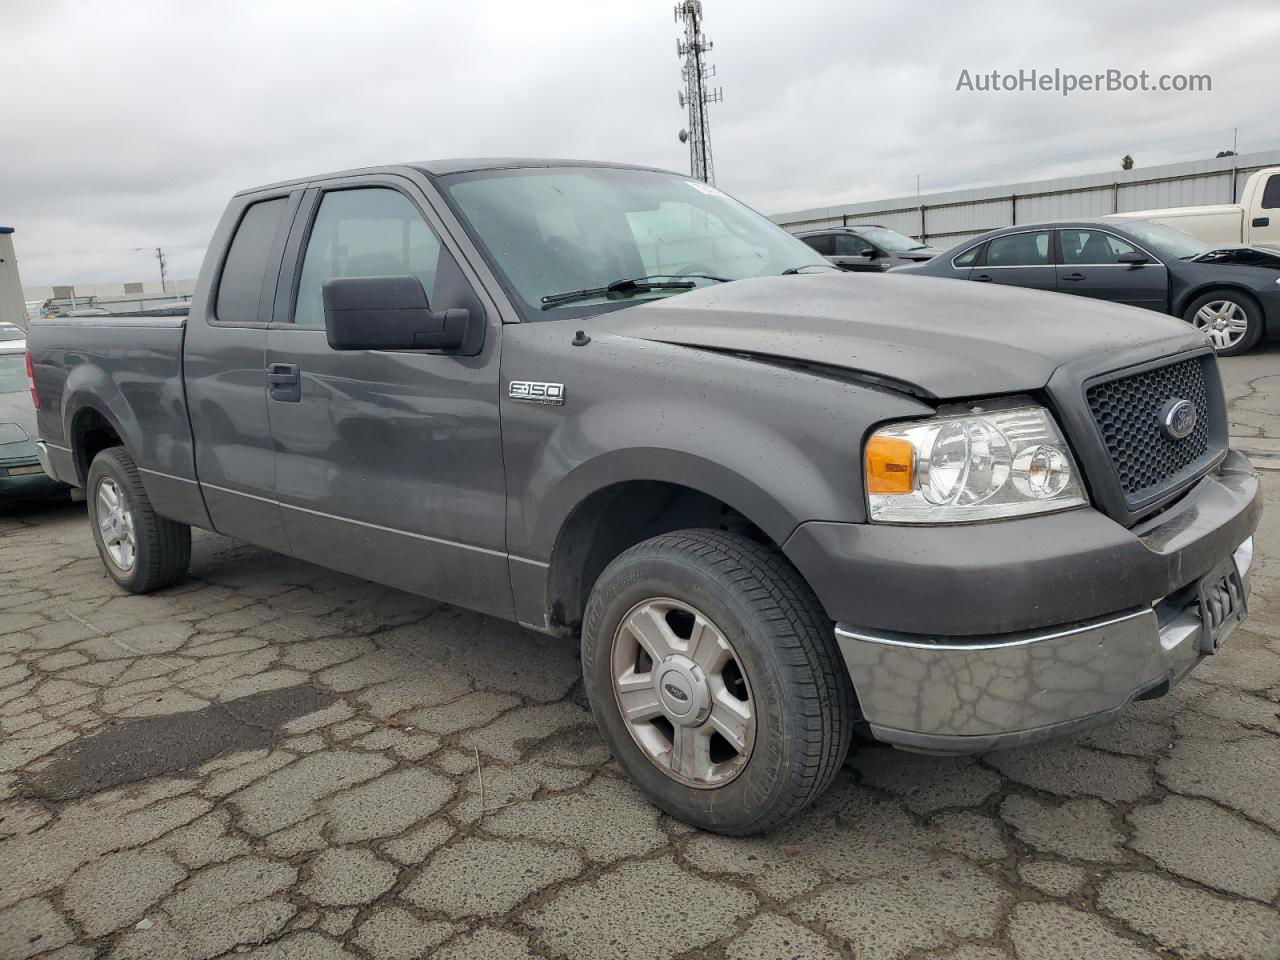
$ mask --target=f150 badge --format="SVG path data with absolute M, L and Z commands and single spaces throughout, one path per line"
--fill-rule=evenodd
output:
M 542 404 L 563 405 L 565 396 L 565 388 L 563 383 L 521 381 L 512 381 L 509 385 L 509 398 L 514 401 Z

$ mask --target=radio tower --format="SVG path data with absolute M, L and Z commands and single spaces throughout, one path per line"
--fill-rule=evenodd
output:
M 679 105 L 688 109 L 689 127 L 680 131 L 680 142 L 687 142 L 690 148 L 691 175 L 695 178 L 711 184 L 715 182 L 706 105 L 723 100 L 722 89 L 708 90 L 705 81 L 715 75 L 715 67 L 705 63 L 705 54 L 711 51 L 713 45 L 702 33 L 702 5 L 700 0 L 683 0 L 674 7 L 675 21 L 684 23 L 684 37 L 677 42 L 678 56 L 683 59 L 682 75 L 686 88 L 678 94 Z

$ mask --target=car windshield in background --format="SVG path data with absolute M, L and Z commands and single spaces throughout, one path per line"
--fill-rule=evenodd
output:
M 527 319 L 571 317 L 671 295 L 723 281 L 782 274 L 800 267 L 836 270 L 820 263 L 812 249 L 754 211 L 704 183 L 667 173 L 617 168 L 555 167 L 477 172 L 440 178 L 446 193 Z M 636 278 L 669 279 L 676 283 L 619 283 Z M 603 292 L 560 300 L 562 294 L 598 290 Z
M 1212 249 L 1209 245 L 1182 231 L 1154 221 L 1135 220 L 1124 223 L 1124 229 L 1135 238 L 1163 255 L 1180 259 L 1190 259 L 1205 253 Z
M 26 334 L 23 329 L 13 324 L 4 323 L 0 325 L 0 341 L 5 341 L 22 340 L 26 338 Z
M 24 392 L 29 389 L 25 368 L 25 354 L 15 353 L 0 355 L 0 394 Z
M 870 242 L 891 253 L 897 253 L 926 248 L 919 241 L 887 228 L 879 227 L 857 227 L 857 233 Z

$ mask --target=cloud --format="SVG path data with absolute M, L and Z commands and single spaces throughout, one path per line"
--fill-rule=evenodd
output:
M 0 127 L 0 221 L 14 226 L 24 283 L 123 281 L 155 277 L 154 246 L 165 246 L 172 275 L 193 276 L 226 197 L 246 186 L 353 166 L 446 156 L 539 155 L 622 160 L 686 170 L 688 153 L 675 137 L 685 119 L 675 100 L 680 83 L 670 2 L 377 0 L 362 2 L 226 2 L 5 0 L 6 88 Z M 719 185 L 767 213 L 913 192 L 918 173 L 924 191 L 1115 168 L 1131 152 L 1140 165 L 1217 153 L 1239 125 L 1242 151 L 1280 144 L 1280 92 L 1272 78 L 1280 9 L 1268 0 L 1216 4 L 1171 0 L 1156 7 L 1085 0 L 1067 6 L 1010 2 L 875 4 L 838 0 L 703 0 L 724 102 L 711 108 L 712 141 Z M 955 92 L 959 72 L 1031 68 L 1085 72 L 1108 69 L 1212 74 L 1213 91 L 1205 94 L 988 94 Z

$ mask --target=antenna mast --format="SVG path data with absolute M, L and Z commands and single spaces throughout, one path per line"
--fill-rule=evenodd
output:
M 677 54 L 683 61 L 682 72 L 686 88 L 678 94 L 679 106 L 688 109 L 688 129 L 680 131 L 680 140 L 689 144 L 691 175 L 712 185 L 715 181 L 707 115 L 707 104 L 723 101 L 722 89 L 707 90 L 705 81 L 715 75 L 715 66 L 705 63 L 705 54 L 711 51 L 713 45 L 702 33 L 702 5 L 700 0 L 683 0 L 674 7 L 675 21 L 684 23 L 684 37 L 677 40 Z

